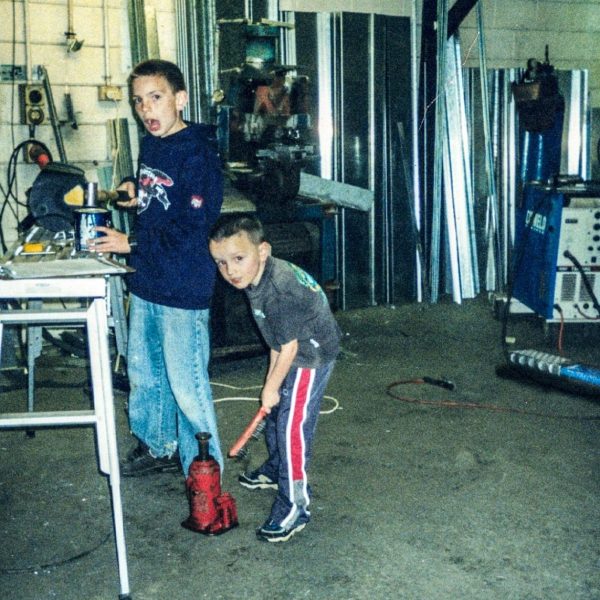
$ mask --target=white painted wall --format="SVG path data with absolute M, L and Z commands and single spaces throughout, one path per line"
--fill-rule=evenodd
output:
M 27 65 L 24 10 L 27 5 L 30 18 L 28 39 L 32 65 L 44 64 L 47 68 L 59 117 L 67 118 L 63 101 L 65 90 L 71 94 L 79 125 L 75 131 L 67 123 L 61 128 L 68 161 L 85 169 L 88 180 L 96 182 L 96 167 L 111 165 L 106 120 L 132 115 L 126 97 L 126 80 L 131 67 L 127 13 L 127 0 L 73 0 L 75 34 L 85 45 L 76 53 L 68 53 L 64 33 L 67 29 L 67 0 L 0 0 L 0 64 Z M 551 62 L 559 69 L 588 69 L 590 76 L 591 106 L 600 107 L 600 6 L 600 0 L 480 0 L 483 4 L 488 67 L 523 67 L 529 57 L 544 58 L 544 45 L 549 44 Z M 5 188 L 7 162 L 14 147 L 29 137 L 28 127 L 20 124 L 17 87 L 9 82 L 0 82 L 0 184 Z M 280 0 L 281 10 L 375 12 L 410 16 L 412 0 Z M 146 0 L 147 23 L 154 23 L 161 58 L 176 60 L 174 0 Z M 124 100 L 117 102 L 98 101 L 98 87 L 105 83 L 103 11 L 109 18 L 109 47 L 111 83 L 122 87 Z M 465 65 L 477 65 L 476 22 L 474 11 L 460 28 Z M 16 192 L 21 201 L 38 172 L 37 167 L 20 162 Z M 58 159 L 51 125 L 46 123 L 35 130 L 35 137 L 48 145 Z M 6 236 L 16 235 L 15 220 L 6 210 L 2 225 Z M 133 158 L 137 155 L 136 135 L 132 120 L 131 137 Z M 25 215 L 25 209 L 16 207 L 19 219 Z M 421 14 L 421 0 L 417 4 L 417 16 Z
M 35 75 L 35 66 L 44 65 L 47 71 L 59 120 L 68 118 L 63 94 L 70 92 L 79 129 L 73 129 L 68 122 L 60 126 L 68 162 L 83 168 L 89 181 L 98 181 L 96 168 L 112 165 L 107 120 L 125 117 L 131 120 L 130 134 L 133 158 L 137 157 L 137 134 L 127 97 L 126 81 L 131 68 L 127 0 L 73 0 L 73 30 L 83 45 L 78 52 L 69 52 L 67 46 L 68 0 L 0 0 L 0 64 L 29 65 L 29 71 Z M 13 148 L 30 137 L 29 126 L 21 124 L 18 87 L 24 81 L 0 82 L 0 183 L 6 192 L 6 171 Z M 154 16 L 161 57 L 175 61 L 175 32 L 174 3 L 170 0 L 146 0 L 148 14 Z M 25 192 L 39 172 L 38 167 L 19 160 L 16 186 L 13 190 L 21 201 L 25 201 Z M 60 160 L 50 120 L 35 128 L 34 137 L 49 146 L 55 160 Z M 5 210 L 2 226 L 8 240 L 16 238 L 16 220 L 25 217 L 26 209 L 11 203 L 17 214 L 16 219 L 11 210 Z M 120 87 L 123 97 L 122 101 L 99 101 L 98 88 L 107 82 L 107 75 L 111 84 Z M 108 19 L 108 67 L 105 62 L 104 16 Z
M 559 70 L 587 69 L 589 73 L 591 107 L 600 107 L 600 55 L 597 50 L 600 46 L 600 0 L 482 0 L 487 63 L 490 68 L 525 67 L 528 58 L 544 59 L 545 45 L 549 46 L 549 61 Z M 477 45 L 469 58 L 465 54 L 477 35 L 476 13 L 472 11 L 463 24 L 460 32 L 463 55 L 468 66 L 475 66 L 477 62 Z
M 597 50 L 600 46 L 600 0 L 480 0 L 483 9 L 487 64 L 489 68 L 502 68 L 525 67 L 528 58 L 544 59 L 545 45 L 549 45 L 550 62 L 559 70 L 584 69 L 589 71 L 591 99 L 591 106 L 600 108 L 600 54 Z M 411 16 L 412 0 L 280 0 L 280 10 L 309 11 L 340 11 L 373 12 L 403 16 Z M 460 28 L 461 44 L 466 66 L 478 66 L 478 48 L 474 43 L 477 33 L 476 11 L 472 10 Z M 419 25 L 422 9 L 422 1 L 417 0 L 417 12 Z M 455 0 L 449 0 L 448 4 L 452 6 Z

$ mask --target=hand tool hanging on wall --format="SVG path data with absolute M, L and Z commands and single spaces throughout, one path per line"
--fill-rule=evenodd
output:
M 66 38 L 67 48 L 68 52 L 76 52 L 80 50 L 83 45 L 84 40 L 78 40 L 75 31 L 74 33 L 73 14 L 73 0 L 68 0 L 67 4 L 68 16 L 68 21 L 67 30 L 64 34 Z
M 68 16 L 68 21 L 67 30 L 64 34 L 66 38 L 67 48 L 67 53 L 73 53 L 79 51 L 84 44 L 84 40 L 78 40 L 75 31 L 74 33 L 73 16 L 73 0 L 68 0 L 67 4 Z M 67 119 L 70 124 L 72 129 L 78 129 L 78 124 L 76 118 L 69 86 L 66 86 L 64 96 L 64 101 L 67 114 Z
M 78 125 L 76 116 L 75 111 L 73 105 L 72 97 L 69 91 L 66 90 L 64 94 L 64 100 L 65 106 L 67 113 L 67 119 L 72 129 L 77 130 L 79 126 Z
M 67 163 L 67 157 L 63 142 L 62 135 L 60 128 L 60 124 L 54 101 L 50 82 L 46 68 L 42 65 L 39 65 L 39 71 L 43 80 L 43 84 L 48 104 L 49 117 L 51 122 L 55 139 L 59 154 L 60 159 L 63 163 Z

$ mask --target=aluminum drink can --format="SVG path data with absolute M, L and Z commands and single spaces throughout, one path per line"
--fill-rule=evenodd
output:
M 110 211 L 102 208 L 82 208 L 74 211 L 75 217 L 75 247 L 76 251 L 89 251 L 89 241 L 96 238 L 104 236 L 105 234 L 94 230 L 95 226 L 100 226 L 111 227 Z

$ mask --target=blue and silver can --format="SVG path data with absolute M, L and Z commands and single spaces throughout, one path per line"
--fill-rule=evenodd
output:
M 75 247 L 76 251 L 89 251 L 89 241 L 104 235 L 103 233 L 95 231 L 95 226 L 100 226 L 111 227 L 110 211 L 102 208 L 83 208 L 74 211 L 75 217 Z

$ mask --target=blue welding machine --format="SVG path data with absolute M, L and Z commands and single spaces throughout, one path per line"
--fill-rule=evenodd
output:
M 561 186 L 548 186 L 530 183 L 525 186 L 522 206 L 517 210 L 512 297 L 548 321 L 581 322 L 600 319 L 600 306 L 597 299 L 600 295 L 600 184 L 589 182 Z M 571 392 L 590 394 L 596 398 L 600 397 L 600 369 L 535 350 L 507 350 L 508 373 L 519 373 Z
M 584 182 L 574 184 L 551 186 L 530 183 L 525 186 L 522 205 L 516 211 L 516 236 L 512 296 L 549 322 L 563 321 L 572 322 L 600 318 L 600 312 L 597 300 L 600 296 L 600 185 L 595 182 Z

